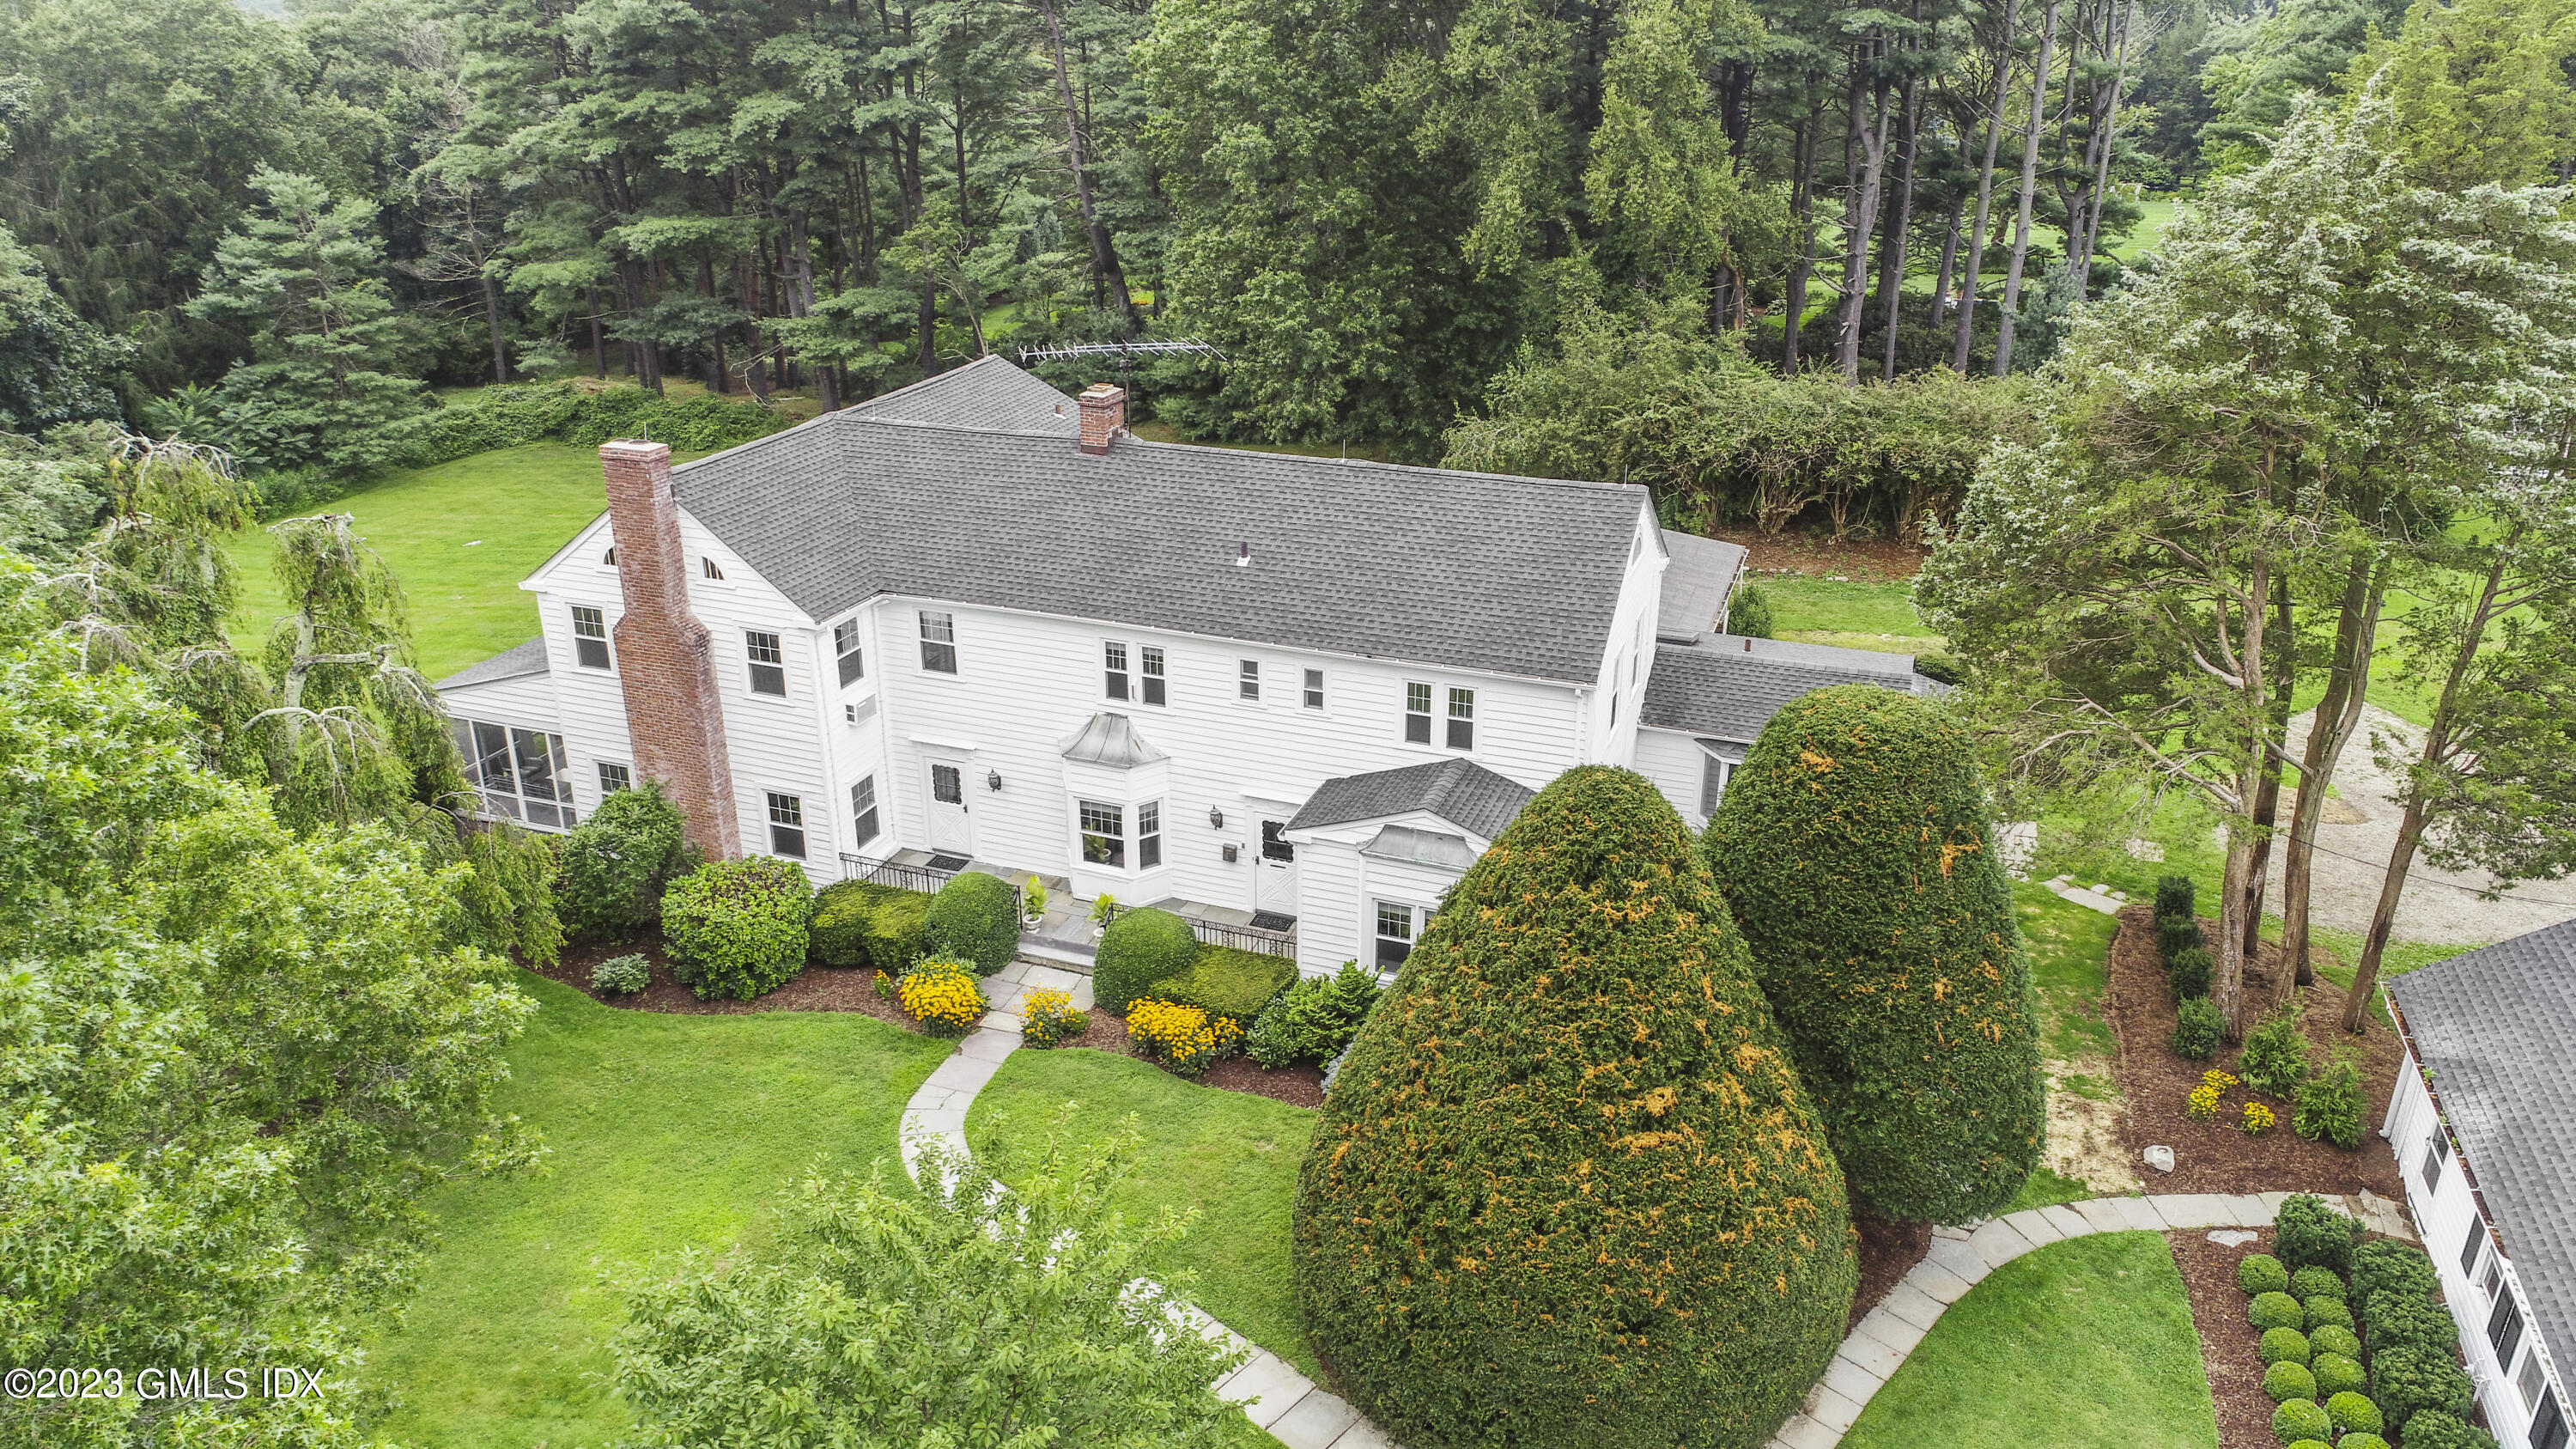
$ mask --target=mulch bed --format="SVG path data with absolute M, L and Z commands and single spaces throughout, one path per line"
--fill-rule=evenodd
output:
M 2237 1264 L 2247 1254 L 2271 1251 L 2272 1232 L 2264 1228 L 2257 1241 L 2232 1248 L 2209 1240 L 2207 1229 L 2167 1233 L 2172 1252 L 2185 1283 L 2213 1395 L 2223 1449 L 2279 1449 L 2269 1425 L 2275 1407 L 2261 1386 L 2265 1367 L 2259 1356 L 2259 1334 L 2246 1318 L 2247 1297 L 2237 1286 Z
M 2351 1152 L 2294 1135 L 2290 1103 L 2273 1102 L 2280 1124 L 2262 1136 L 2249 1136 L 2237 1124 L 2247 1089 L 2232 1088 L 2218 1119 L 2196 1123 L 2187 1116 L 2187 1097 L 2210 1066 L 2235 1072 L 2241 1048 L 2227 1044 L 2208 1062 L 2185 1061 L 2170 1048 L 2177 1015 L 2155 948 L 2151 906 L 2137 904 L 2120 912 L 2120 927 L 2111 947 L 2106 1013 L 2119 1041 L 2117 1076 L 2127 1106 L 2121 1123 L 2133 1164 L 2151 1143 L 2173 1146 L 2178 1163 L 2169 1176 L 2141 1166 L 2150 1193 L 2302 1191 L 2345 1196 L 2365 1189 L 2402 1202 L 2402 1178 L 2390 1147 L 2374 1130 L 2385 1114 L 2403 1053 L 2395 1034 L 2384 1022 L 2368 1017 L 2362 1038 L 2348 1037 L 2339 1027 L 2346 993 L 2323 978 L 2304 990 L 2303 1027 L 2319 1067 L 2346 1043 L 2360 1043 L 2366 1100 L 2363 1143 Z M 2267 941 L 2247 970 L 2248 1002 L 2267 1001 L 2278 949 Z M 2204 928 L 2214 936 L 2217 924 L 2204 920 Z
M 1819 577 L 1842 576 L 1856 581 L 1907 580 L 1917 576 L 1929 550 L 1887 539 L 1831 541 L 1827 532 L 1792 529 L 1771 537 L 1751 528 L 1721 529 L 1715 536 L 1748 549 L 1747 568 L 1755 572 L 1788 572 Z
M 1932 1225 L 1929 1221 L 1894 1221 L 1863 1214 L 1855 1214 L 1853 1225 L 1858 1234 L 1859 1286 L 1846 1327 L 1846 1336 L 1872 1308 L 1876 1306 L 1928 1252 Z
M 1264 1068 L 1247 1057 L 1235 1056 L 1213 1063 L 1200 1080 L 1203 1086 L 1263 1096 L 1302 1108 L 1319 1108 L 1323 1100 L 1321 1068 L 1301 1065 L 1275 1071 Z M 1084 1033 L 1059 1045 L 1058 1049 L 1076 1047 L 1125 1056 L 1138 1056 L 1127 1033 L 1124 1018 L 1095 1007 L 1087 1012 L 1088 1024 Z

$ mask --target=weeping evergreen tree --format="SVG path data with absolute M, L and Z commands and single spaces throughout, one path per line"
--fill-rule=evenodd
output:
M 1856 1269 L 1841 1176 L 1739 939 L 1680 819 L 1650 783 L 1626 770 L 1586 766 L 1544 789 L 1462 879 L 1361 1031 L 1327 1100 L 1301 1175 L 1292 1242 L 1295 1282 L 1311 1337 L 1360 1408 L 1412 1449 L 1478 1445 L 1598 1449 L 1759 1446 L 1779 1427 L 1836 1350 L 1854 1292 Z
M 2034 997 L 1967 732 L 1935 703 L 1874 685 L 1843 685 L 1806 694 L 1776 714 L 1732 780 L 1702 842 L 1705 858 L 1751 948 L 1756 973 L 1819 1103 L 1856 1206 L 1893 1218 L 1959 1222 L 1990 1213 L 2013 1198 L 2038 1161 L 2046 1127 Z

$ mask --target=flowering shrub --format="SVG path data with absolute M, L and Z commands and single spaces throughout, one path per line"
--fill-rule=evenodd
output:
M 1027 992 L 1022 1000 L 1023 1039 L 1026 1044 L 1037 1047 L 1051 1047 L 1079 1036 L 1088 1028 L 1087 1015 L 1073 1007 L 1069 993 L 1061 990 L 1042 988 Z
M 1129 1034 L 1151 1059 L 1178 1075 L 1194 1078 L 1202 1074 L 1209 1063 L 1231 1050 L 1241 1039 L 1240 1025 L 1231 1017 L 1212 1016 L 1201 1008 L 1149 999 L 1135 1001 L 1127 1018 Z
M 2205 1084 L 2192 1090 L 2187 1100 L 2187 1114 L 2193 1121 L 2212 1121 L 2216 1115 L 2221 1093 L 2218 1089 Z
M 2249 1100 L 2243 1104 L 2243 1130 L 2250 1135 L 2259 1135 L 2276 1125 L 2276 1115 L 2269 1107 L 2260 1102 Z
M 889 1000 L 896 999 L 898 993 L 895 981 L 885 970 L 879 969 L 874 974 L 875 988 L 880 998 Z
M 990 1005 L 982 992 L 973 964 L 948 958 L 928 958 L 902 977 L 896 990 L 903 1010 L 933 1034 L 961 1035 L 976 1025 Z
M 2213 1068 L 2204 1072 L 2202 1080 L 2204 1085 L 2214 1088 L 2222 1093 L 2238 1084 L 2239 1078 L 2221 1069 Z

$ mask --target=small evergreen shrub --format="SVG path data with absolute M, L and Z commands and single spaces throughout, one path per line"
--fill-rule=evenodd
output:
M 2309 1369 L 2302 1364 L 2286 1360 L 2269 1363 L 2263 1378 L 2263 1390 L 2276 1404 L 2293 1400 L 2312 1400 L 2316 1392 L 2315 1380 Z
M 2240 1260 L 2237 1277 L 2240 1289 L 2250 1294 L 2287 1293 L 2293 1278 L 2280 1260 L 2268 1254 L 2256 1253 L 2247 1255 Z
M 2380 1410 L 2370 1398 L 2358 1392 L 2347 1391 L 2334 1394 L 2323 1403 L 2339 1434 L 2356 1433 L 2376 1435 L 2384 1426 L 2384 1419 Z
M 2285 1449 L 2336 1449 L 2324 1440 L 2302 1439 L 2289 1444 Z
M 2456 1348 L 2449 1342 L 2438 1347 L 2403 1345 L 2374 1351 L 2370 1364 L 2371 1394 L 2387 1423 L 2412 1445 L 2409 1423 L 2415 1414 L 2430 1410 L 2450 1414 L 2465 1421 L 2472 1411 L 2474 1386 L 2456 1364 Z
M 2298 1026 L 2297 1006 L 2295 1002 L 2265 1019 L 2247 1038 L 2236 1072 L 2251 1090 L 2275 1098 L 2289 1098 L 2309 1074 L 2309 1044 Z
M 2350 1329 L 2338 1328 L 2329 1325 L 2320 1327 L 2315 1333 L 2308 1335 L 2312 1352 L 2318 1356 L 2332 1355 L 2356 1361 L 2361 1357 L 2363 1350 L 2359 1336 Z
M 556 906 L 565 931 L 575 939 L 624 941 L 656 919 L 667 884 L 696 866 L 695 852 L 685 841 L 681 811 L 664 796 L 659 781 L 648 780 L 636 788 L 612 792 L 561 841 L 557 857 Z
M 961 1036 L 975 1028 L 989 1008 L 973 962 L 936 956 L 923 959 L 897 982 L 898 999 L 902 1009 L 932 1035 Z
M 2368 1304 L 2363 1337 L 2374 1359 L 2397 1348 L 2416 1347 L 2447 1352 L 2456 1339 L 2456 1328 L 2447 1310 L 2430 1298 L 2406 1289 L 2380 1292 Z
M 1007 965 L 1017 951 L 1020 931 L 1016 893 L 1009 883 L 989 874 L 969 871 L 954 876 L 930 899 L 922 937 L 927 954 L 969 961 L 980 975 L 990 976 Z
M 1160 999 L 1201 1008 L 1211 1015 L 1231 1018 L 1239 1027 L 1251 1025 L 1297 979 L 1295 963 L 1289 958 L 1211 945 L 1201 947 L 1185 971 L 1159 982 L 1154 993 Z
M 2389 1237 L 2365 1243 L 2354 1254 L 2347 1301 L 2367 1308 L 2382 1291 L 2427 1297 L 2438 1290 L 2438 1277 L 2426 1254 L 2418 1247 Z
M 2208 943 L 2204 930 L 2196 920 L 2187 917 L 2157 921 L 2157 943 L 2159 959 L 2170 969 L 2185 951 L 2207 951 Z
M 2348 1305 L 2338 1298 L 2319 1296 L 2308 1300 L 2304 1305 L 2306 1330 L 2312 1334 L 2321 1328 L 2334 1327 L 2350 1331 L 2354 1326 L 2354 1317 Z
M 815 960 L 836 967 L 872 966 L 890 976 L 901 976 L 925 955 L 924 933 L 931 896 L 874 882 L 852 881 L 830 885 L 819 893 L 810 932 L 810 949 Z
M 2266 1365 L 2288 1362 L 2306 1365 L 2310 1362 L 2311 1346 L 2309 1339 L 2296 1328 L 2277 1327 L 2263 1331 L 2259 1343 L 2259 1356 Z
M 1081 1036 L 1088 1026 L 1087 1014 L 1073 1007 L 1070 994 L 1059 989 L 1041 988 L 1026 992 L 1020 1002 L 1023 1041 L 1028 1045 L 1041 1048 L 1052 1047 Z
M 645 990 L 650 984 L 650 969 L 645 957 L 639 954 L 626 954 L 603 959 L 594 966 L 592 980 L 593 990 L 610 995 L 630 995 Z
M 2212 1057 L 2223 1043 L 2226 1025 L 2223 1012 L 2205 995 L 2183 997 L 2178 1004 L 2178 1021 L 2173 1037 L 2173 1047 L 2177 1054 L 2187 1060 L 2204 1061 Z
M 1145 998 L 1133 1002 L 1126 1018 L 1130 1039 L 1153 1061 L 1179 1076 L 1193 1079 L 1202 1075 L 1211 1063 L 1230 1052 L 1240 1039 L 1240 1027 L 1233 1018 L 1213 1015 L 1196 1006 Z
M 1200 947 L 1188 922 L 1172 912 L 1151 908 L 1120 911 L 1107 927 L 1098 946 L 1094 977 L 1095 1003 L 1102 1009 L 1124 1016 L 1133 1002 L 1150 994 L 1161 983 L 1189 969 Z
M 2343 1278 L 2329 1268 L 2317 1265 L 2300 1267 L 2292 1276 L 2288 1291 L 2305 1303 L 2321 1295 L 2341 1302 L 2347 1298 L 2347 1289 Z
M 2276 1438 L 2285 1445 L 2305 1440 L 2330 1441 L 2333 1423 L 2324 1408 L 2307 1398 L 2294 1398 L 2278 1404 L 2271 1421 L 2271 1428 Z
M 2489 1433 L 2470 1424 L 2460 1416 L 2436 1409 L 2417 1412 L 2408 1422 L 2405 1431 L 2407 1449 L 2498 1449 L 2497 1442 Z
M 2154 899 L 2154 917 L 2159 924 L 2169 920 L 2188 921 L 2194 918 L 2196 911 L 2196 887 L 2190 876 L 2168 875 L 2158 878 Z
M 2275 1250 L 2280 1259 L 2293 1270 L 2314 1264 L 2339 1271 L 2348 1270 L 2363 1230 L 2360 1224 L 2313 1194 L 2292 1194 L 2277 1213 L 2275 1225 Z
M 2255 1296 L 2248 1307 L 2248 1320 L 2256 1329 L 2267 1331 L 2278 1328 L 2303 1330 L 2305 1314 L 2297 1300 L 2282 1292 L 2265 1292 Z
M 2366 1387 L 2367 1375 L 2361 1364 L 2354 1358 L 2339 1353 L 2318 1353 L 2311 1359 L 2310 1368 L 2315 1376 L 2320 1393 L 2330 1396 L 2346 1392 L 2358 1392 Z
M 1757 586 L 1746 584 L 1737 589 L 1728 604 L 1727 623 L 1729 632 L 1742 637 L 1769 639 L 1773 637 L 1774 627 L 1773 613 L 1767 593 Z
M 2168 965 L 2168 983 L 2177 1002 L 2208 998 L 2215 964 L 2206 948 L 2192 947 L 2178 954 Z
M 775 988 L 800 970 L 807 954 L 812 889 L 801 867 L 777 857 L 761 856 L 707 864 L 670 885 L 661 902 L 663 933 L 674 976 L 702 999 L 721 995 L 747 1001 Z
M 1339 1053 L 1355 1034 L 1381 991 L 1374 974 L 1352 961 L 1330 977 L 1302 977 L 1260 1014 L 1246 1038 L 1245 1053 L 1266 1068 L 1280 1069 L 1302 1060 L 1324 1063 Z
M 2390 1449 L 2389 1442 L 2376 1433 L 2352 1433 L 2346 1435 L 2337 1442 L 2336 1449 Z
M 2347 1151 L 2358 1147 L 2362 1139 L 2365 1104 L 2358 1054 L 2347 1048 L 2336 1053 L 2325 1070 L 2294 1088 L 2294 1132 L 2303 1139 L 2326 1141 Z

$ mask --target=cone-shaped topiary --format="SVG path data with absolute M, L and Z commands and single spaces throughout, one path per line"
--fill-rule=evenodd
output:
M 1679 818 L 1650 783 L 1629 771 L 1590 766 L 1567 773 L 1534 798 L 1452 891 L 1346 1056 L 1301 1172 L 1293 1244 L 1294 1277 L 1311 1338 L 1359 1408 L 1410 1449 L 1509 1444 L 1527 1449 L 1727 1449 L 1764 1443 L 1835 1353 L 1855 1287 L 1856 1268 L 1842 1178 L 1743 948 Z
M 1752 950 L 1757 977 L 1792 1042 L 1801 1075 L 1818 1098 L 1855 1204 L 1893 1218 L 1959 1222 L 1989 1213 L 2011 1200 L 2038 1161 L 2045 1127 L 2035 1000 L 1968 733 L 1937 704 L 1873 685 L 1845 685 L 1810 692 L 1777 712 L 1733 778 L 1703 840 L 1705 857 Z

